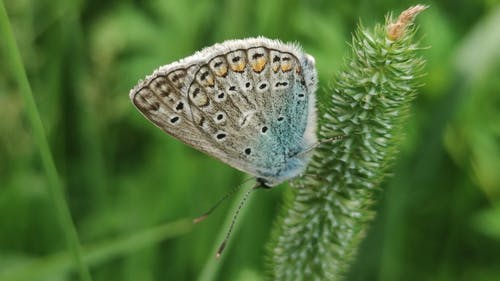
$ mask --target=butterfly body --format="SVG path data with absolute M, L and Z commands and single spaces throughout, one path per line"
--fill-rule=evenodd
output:
M 231 40 L 204 49 L 187 58 L 161 67 L 131 90 L 130 98 L 143 115 L 164 131 L 185 143 L 194 147 L 240 170 L 255 176 L 263 185 L 271 187 L 301 174 L 309 162 L 310 156 L 308 149 L 316 143 L 316 125 L 315 96 L 317 77 L 313 58 L 302 51 L 298 46 L 264 38 L 259 37 L 240 40 Z

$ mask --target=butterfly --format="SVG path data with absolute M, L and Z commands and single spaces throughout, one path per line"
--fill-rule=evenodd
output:
M 131 90 L 129 95 L 132 102 L 147 119 L 171 136 L 235 168 L 255 177 L 260 186 L 272 187 L 302 174 L 310 161 L 312 148 L 317 143 L 316 132 L 316 114 L 315 94 L 317 87 L 317 74 L 313 57 L 307 54 L 297 45 L 261 37 L 236 40 L 230 40 L 205 48 L 186 58 L 160 67 L 140 82 Z

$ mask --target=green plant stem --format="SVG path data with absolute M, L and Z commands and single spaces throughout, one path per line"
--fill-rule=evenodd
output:
M 231 238 L 220 258 L 216 259 L 216 253 L 220 245 L 227 233 L 229 227 L 233 219 L 234 215 L 240 207 L 240 203 L 244 196 L 245 191 L 241 189 L 239 193 L 234 199 L 232 205 L 227 214 L 222 225 L 219 229 L 219 233 L 216 240 L 214 242 L 214 247 L 206 261 L 202 271 L 197 280 L 200 281 L 208 281 L 217 280 L 217 276 L 218 270 L 221 266 L 229 252 L 231 245 L 231 240 L 235 240 Z M 240 212 L 238 218 L 240 220 L 244 220 L 245 215 L 248 209 L 251 209 L 251 204 L 253 196 L 250 195 L 247 200 L 246 203 L 247 206 L 239 210 Z M 234 227 L 232 236 L 236 235 L 240 227 L 237 222 Z
M 43 126 L 32 92 L 22 61 L 8 18 L 4 3 L 1 0 L 0 11 L 0 31 L 2 40 L 5 44 L 6 58 L 10 66 L 12 76 L 18 84 L 20 93 L 22 94 L 25 104 L 27 117 L 32 127 L 33 138 L 37 145 L 44 170 L 47 176 L 49 194 L 54 205 L 57 217 L 60 224 L 68 247 L 73 256 L 74 261 L 77 267 L 77 271 L 82 281 L 91 281 L 91 276 L 88 268 L 83 261 L 81 247 L 79 243 L 78 236 L 64 195 L 63 186 L 60 180 L 50 149 L 44 130 Z
M 352 54 L 343 71 L 338 74 L 333 82 L 329 93 L 318 97 L 319 123 L 319 139 L 327 139 L 339 135 L 345 136 L 341 141 L 326 143 L 317 148 L 305 175 L 293 182 L 298 188 L 291 200 L 287 200 L 281 217 L 277 222 L 270 249 L 270 270 L 273 280 L 342 280 L 354 258 L 374 213 L 372 209 L 377 191 L 396 155 L 398 145 L 403 133 L 402 128 L 409 112 L 411 102 L 416 96 L 422 71 L 423 61 L 416 52 L 420 49 L 414 43 L 415 30 L 412 26 L 413 18 L 427 7 L 419 5 L 404 11 L 396 21 L 389 16 L 385 25 L 378 25 L 372 32 L 360 25 L 351 44 Z

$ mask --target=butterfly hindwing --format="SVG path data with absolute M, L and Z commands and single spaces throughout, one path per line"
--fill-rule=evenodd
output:
M 212 154 L 214 153 L 213 149 L 208 152 L 206 148 L 211 148 L 210 142 L 198 131 L 197 127 L 193 122 L 193 116 L 185 90 L 190 83 L 187 69 L 179 68 L 169 71 L 161 70 L 156 72 L 138 85 L 131 93 L 131 98 L 134 104 L 143 114 L 148 119 L 164 131 L 187 144 L 197 148 L 207 153 Z M 218 155 L 223 152 L 217 151 Z
M 272 177 L 286 169 L 287 161 L 310 144 L 304 137 L 311 113 L 310 101 L 314 102 L 315 81 L 306 81 L 316 79 L 315 72 L 304 72 L 304 67 L 309 62 L 304 54 L 296 46 L 262 38 L 230 41 L 207 48 L 181 61 L 161 67 L 132 90 L 130 96 L 134 103 L 146 117 L 166 132 L 186 143 L 213 156 L 234 167 L 258 177 Z

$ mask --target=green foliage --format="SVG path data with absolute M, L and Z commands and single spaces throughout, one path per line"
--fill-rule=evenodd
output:
M 48 181 L 48 189 L 51 201 L 55 208 L 55 212 L 62 229 L 67 246 L 71 252 L 80 277 L 82 281 L 91 281 L 90 273 L 88 267 L 83 261 L 82 255 L 78 238 L 71 216 L 68 206 L 65 201 L 61 183 L 59 177 L 49 146 L 40 117 L 22 61 L 7 15 L 3 2 L 0 2 L 0 30 L 3 35 L 8 62 L 13 72 L 12 75 L 18 86 L 26 106 L 27 117 L 32 129 L 35 142 L 40 154 L 42 165 Z
M 278 212 L 283 191 L 293 192 L 288 186 L 254 193 L 221 261 L 214 261 L 214 250 L 220 241 L 216 237 L 226 230 L 222 224 L 233 212 L 225 205 L 202 224 L 190 227 L 183 223 L 203 212 L 228 191 L 243 181 L 243 176 L 232 169 L 175 141 L 147 122 L 130 104 L 127 93 L 137 80 L 159 66 L 184 57 L 203 47 L 228 39 L 260 35 L 300 43 L 316 60 L 321 86 L 325 88 L 342 63 L 342 57 L 352 52 L 347 44 L 360 19 L 366 27 L 372 26 L 388 11 L 400 11 L 416 2 L 246 0 L 126 1 L 4 0 L 6 9 L 65 194 L 83 251 L 83 259 L 90 268 L 92 280 L 244 280 L 265 280 L 265 247 Z M 400 144 L 397 160 L 390 170 L 394 175 L 382 183 L 374 209 L 377 213 L 345 280 L 421 281 L 426 280 L 495 280 L 499 275 L 500 240 L 491 221 L 499 217 L 494 206 L 500 203 L 500 184 L 497 171 L 499 155 L 498 76 L 499 67 L 497 22 L 500 8 L 496 1 L 471 1 L 459 4 L 450 1 L 435 3 L 418 18 L 423 46 L 431 47 L 423 53 L 427 61 L 423 86 L 403 129 L 405 137 Z M 77 280 L 77 268 L 64 243 L 64 237 L 49 191 L 49 183 L 27 114 L 28 110 L 8 61 L 5 35 L 2 31 L 0 42 L 0 280 Z M 330 104 L 331 100 L 324 95 L 320 101 Z
M 319 102 L 320 139 L 327 139 L 337 135 L 345 135 L 341 141 L 325 143 L 316 150 L 312 163 L 302 177 L 294 183 L 297 188 L 293 197 L 288 201 L 282 216 L 277 225 L 278 229 L 272 246 L 271 269 L 273 280 L 342 280 L 367 229 L 367 224 L 373 217 L 372 207 L 376 191 L 394 159 L 401 136 L 401 128 L 408 114 L 411 101 L 415 98 L 422 74 L 423 61 L 417 53 L 419 48 L 415 44 L 415 29 L 411 28 L 400 38 L 393 41 L 388 38 L 388 25 L 396 20 L 389 18 L 385 25 L 378 25 L 372 33 L 362 26 L 356 31 L 351 45 L 352 57 L 348 59 L 343 71 L 337 75 L 323 101 Z

